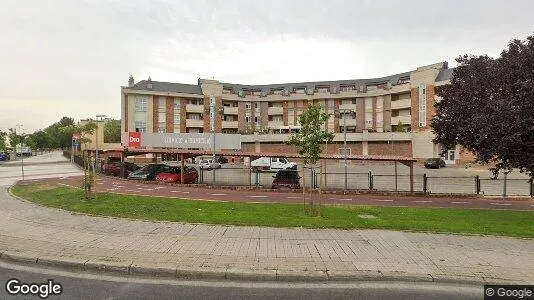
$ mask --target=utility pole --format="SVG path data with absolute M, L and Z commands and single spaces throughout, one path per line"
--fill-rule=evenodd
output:
M 215 154 L 216 150 L 216 146 L 215 119 L 215 98 L 212 94 L 212 96 L 210 96 L 210 122 L 212 134 L 213 146 L 212 156 L 213 158 L 212 164 L 214 165 L 216 160 L 216 156 Z M 216 177 L 215 175 L 215 171 L 212 167 L 212 184 L 215 184 Z
M 97 125 L 95 137 L 95 170 L 99 170 L 99 162 L 98 137 L 99 125 L 98 121 L 99 117 L 102 121 L 102 119 L 107 117 L 106 115 L 98 114 L 96 116 L 96 125 Z
M 21 158 L 21 164 L 22 180 L 24 180 L 24 159 L 24 153 L 23 149 L 24 143 L 24 139 L 23 126 L 22 124 L 18 124 L 16 125 L 17 129 L 20 128 L 19 132 L 20 131 L 21 132 L 20 137 L 21 137 L 20 140 Z M 15 146 L 15 155 L 16 153 L 16 144 Z
M 344 174 L 344 192 L 348 191 L 347 190 L 347 152 L 346 127 L 346 114 L 344 111 L 343 116 L 344 135 Z

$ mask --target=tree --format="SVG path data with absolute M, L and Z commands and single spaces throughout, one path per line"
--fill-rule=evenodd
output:
M 83 157 L 84 167 L 84 183 L 83 181 L 84 195 L 86 200 L 89 200 L 93 198 L 92 189 L 94 185 L 94 180 L 96 175 L 96 171 L 94 167 L 94 161 L 91 156 L 90 152 L 86 151 L 87 143 L 91 141 L 87 136 L 92 134 L 97 128 L 97 124 L 94 122 L 87 122 L 84 126 L 75 128 L 74 131 L 80 134 L 79 142 L 84 145 Z
M 292 134 L 290 138 L 287 142 L 288 145 L 295 145 L 298 149 L 298 153 L 303 156 L 303 167 L 308 166 L 313 166 L 318 162 L 320 154 L 322 153 L 322 145 L 326 143 L 331 143 L 334 137 L 333 133 L 327 133 L 322 131 L 323 126 L 329 118 L 329 114 L 323 112 L 320 106 L 316 104 L 313 104 L 306 109 L 299 117 L 299 121 L 301 128 L 299 132 Z M 314 206 L 313 199 L 310 200 L 310 208 L 305 212 L 315 216 L 320 215 L 320 211 Z M 303 197 L 305 200 L 306 186 L 306 179 L 305 172 L 303 169 Z
M 105 123 L 104 128 L 104 143 L 120 143 L 121 141 L 121 127 L 120 120 L 112 120 L 110 121 Z
M 7 132 L 0 131 L 0 151 L 5 151 L 6 147 L 6 144 Z
M 459 65 L 453 72 L 453 77 L 450 85 L 443 86 L 437 90 L 437 94 L 442 97 L 442 101 L 436 104 L 436 114 L 431 123 L 436 135 L 434 142 L 443 144 L 445 150 L 452 148 L 459 144 L 475 154 L 478 163 L 495 165 L 490 169 L 496 178 L 501 170 L 507 173 L 516 168 L 532 176 L 534 169 L 534 36 L 530 36 L 524 41 L 512 40 L 497 60 L 486 56 L 462 56 L 457 59 Z

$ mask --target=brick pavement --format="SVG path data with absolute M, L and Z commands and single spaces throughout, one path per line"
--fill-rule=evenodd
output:
M 352 230 L 246 227 L 147 221 L 88 216 L 40 206 L 15 198 L 9 194 L 7 189 L 3 186 L 0 190 L 0 245 L 1 259 L 26 260 L 43 264 L 69 264 L 73 267 L 121 272 L 187 277 L 241 279 L 292 280 L 396 279 L 426 281 L 449 281 L 534 283 L 534 240 L 502 237 L 465 236 L 459 235 L 402 232 L 383 230 Z

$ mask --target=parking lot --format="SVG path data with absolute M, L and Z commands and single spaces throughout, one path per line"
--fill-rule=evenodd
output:
M 427 192 L 439 194 L 448 194 L 453 193 L 472 194 L 476 193 L 477 177 L 478 176 L 480 194 L 489 195 L 502 195 L 505 182 L 502 174 L 495 180 L 491 179 L 492 175 L 490 171 L 480 166 L 468 168 L 460 165 L 451 165 L 441 169 L 426 169 L 420 164 L 414 164 L 414 191 L 423 191 L 426 174 Z M 352 162 L 347 165 L 347 190 L 358 190 L 373 189 L 379 191 L 410 191 L 410 185 L 409 168 L 397 162 L 397 176 L 395 176 L 395 163 L 362 163 Z M 206 184 L 240 186 L 257 185 L 271 188 L 275 172 L 263 172 L 255 173 L 250 171 L 248 167 L 242 164 L 224 164 L 222 168 L 210 171 L 202 170 L 200 181 Z M 315 168 L 315 183 L 317 187 L 321 185 L 321 177 L 323 181 L 323 188 L 329 190 L 343 190 L 345 186 L 345 177 L 343 161 L 334 163 L 329 163 L 322 175 L 319 168 Z M 531 192 L 529 177 L 517 171 L 507 175 L 506 186 L 506 194 L 510 196 L 528 196 Z M 312 169 L 306 169 L 306 186 L 310 187 L 312 183 L 313 173 Z M 298 165 L 298 176 L 303 177 L 302 165 Z M 299 183 L 303 184 L 302 177 Z

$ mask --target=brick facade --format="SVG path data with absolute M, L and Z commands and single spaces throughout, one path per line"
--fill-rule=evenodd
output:
M 244 102 L 238 102 L 238 131 L 243 131 L 247 128 L 248 124 L 246 121 L 246 107 Z
M 334 133 L 339 133 L 339 114 L 335 113 L 334 114 Z M 335 99 L 334 101 L 334 105 L 335 111 L 338 111 L 339 109 L 339 99 Z
M 180 131 L 181 133 L 185 133 L 187 128 L 186 125 L 187 120 L 186 122 L 187 115 L 186 111 L 187 99 L 181 99 L 180 102 Z
M 388 155 L 401 156 L 412 157 L 412 146 L 411 142 L 397 141 L 391 142 L 368 142 L 368 155 Z
M 124 124 L 125 124 L 124 128 L 124 132 L 128 132 L 129 131 L 128 117 L 129 117 L 128 114 L 129 107 L 128 103 L 129 99 L 128 98 L 128 94 L 124 95 L 125 102 L 124 113 Z
M 173 97 L 167 97 L 166 100 L 166 132 L 169 133 L 173 133 L 174 131 L 174 101 Z
M 283 101 L 282 103 L 283 109 L 283 122 L 284 126 L 288 126 L 288 105 L 287 101 Z
M 152 97 L 153 109 L 152 114 L 152 132 L 158 132 L 158 104 L 159 106 L 158 96 L 154 95 Z

